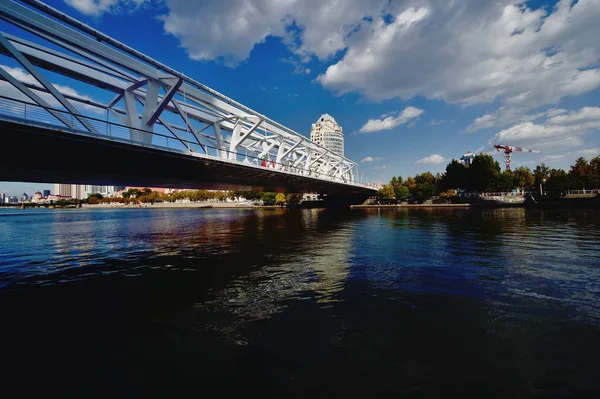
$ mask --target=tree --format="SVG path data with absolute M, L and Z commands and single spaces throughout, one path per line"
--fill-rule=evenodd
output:
M 567 174 L 564 170 L 560 169 L 553 169 L 549 171 L 549 177 L 546 183 L 546 189 L 550 191 L 562 191 L 566 190 L 569 186 L 570 182 L 569 183 L 569 178 Z
M 404 183 L 405 183 L 404 185 L 408 188 L 411 193 L 413 192 L 416 186 L 416 183 L 414 178 L 412 177 L 408 177 Z
M 467 170 L 467 189 L 478 192 L 489 191 L 493 190 L 496 181 L 498 176 L 502 171 L 498 162 L 494 160 L 492 156 L 484 154 L 480 154 L 475 156 Z
M 550 169 L 543 163 L 535 167 L 533 172 L 534 178 L 534 185 L 537 189 L 540 185 L 544 183 L 544 180 L 548 180 L 550 176 L 549 171 L 550 173 Z
M 92 193 L 94 194 L 89 194 L 88 197 L 88 201 L 91 198 L 96 198 L 94 199 L 102 200 L 104 197 L 99 193 Z
M 394 191 L 392 186 L 388 184 L 379 189 L 378 192 L 377 196 L 379 201 L 383 203 L 388 203 L 394 199 L 395 197 Z
M 122 193 L 123 198 L 135 198 L 139 197 L 142 193 L 139 189 L 133 188 Z
M 514 187 L 513 176 L 511 171 L 506 170 L 496 176 L 495 181 L 495 190 L 507 192 L 508 191 L 512 191 Z
M 262 196 L 263 204 L 268 206 L 275 205 L 276 201 L 276 193 L 272 192 L 264 192 Z
M 424 182 L 422 183 L 417 183 L 414 190 L 413 194 L 416 200 L 421 203 L 433 196 L 436 192 L 436 188 L 435 184 L 431 183 Z
M 530 169 L 526 167 L 521 166 L 516 169 L 513 173 L 513 181 L 514 187 L 519 188 L 526 189 L 530 189 L 534 188 L 534 176 Z
M 294 207 L 300 204 L 301 200 L 302 202 L 303 195 L 299 193 L 288 193 L 286 197 L 287 206 L 290 207 Z
M 150 194 L 153 191 L 150 188 L 146 187 L 141 190 L 141 194 L 146 196 Z
M 593 166 L 590 165 L 585 158 L 581 157 L 576 160 L 575 165 L 572 165 L 569 174 L 572 182 L 573 188 L 580 188 L 584 189 L 593 185 L 592 179 L 593 171 Z
M 590 160 L 590 165 L 592 176 L 592 182 L 593 188 L 600 188 L 600 155 L 595 157 Z
M 453 159 L 447 166 L 445 175 L 442 178 L 442 187 L 447 190 L 449 189 L 464 190 L 467 188 L 467 166 Z
M 455 190 L 450 189 L 445 191 L 444 191 L 439 194 L 440 200 L 447 203 L 452 202 L 452 201 L 457 199 L 458 195 Z
M 275 202 L 281 207 L 283 207 L 286 201 L 286 195 L 283 193 L 277 193 L 275 197 Z
M 410 197 L 410 193 L 408 188 L 403 185 L 398 187 L 395 191 L 395 196 L 396 200 L 401 201 L 405 201 Z
M 423 183 L 435 184 L 436 180 L 435 176 L 430 172 L 425 172 L 421 174 L 417 174 L 414 178 L 414 180 L 416 184 Z

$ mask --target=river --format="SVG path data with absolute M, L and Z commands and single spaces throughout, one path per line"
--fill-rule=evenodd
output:
M 292 398 L 451 397 L 455 398 L 600 397 L 600 210 L 547 211 L 513 208 L 509 209 L 359 210 L 210 209 L 0 210 L 0 336 L 2 344 L 0 397 L 229 397 L 234 396 Z

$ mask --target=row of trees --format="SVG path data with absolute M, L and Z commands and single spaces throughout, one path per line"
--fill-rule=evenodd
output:
M 105 198 L 100 194 L 93 194 L 89 195 L 87 202 L 91 204 L 108 203 L 120 203 L 124 204 L 139 203 L 173 202 L 187 200 L 185 201 L 200 202 L 210 201 L 217 202 L 224 202 L 228 200 L 235 201 L 242 199 L 255 202 L 262 201 L 263 205 L 296 206 L 302 201 L 302 194 L 288 194 L 269 192 L 227 191 L 191 190 L 183 190 L 171 193 L 160 193 L 147 188 L 142 189 L 131 189 L 122 193 L 122 198 L 115 197 Z
M 545 191 L 556 194 L 572 190 L 592 189 L 600 187 L 600 156 L 593 158 L 589 162 L 584 158 L 577 159 L 568 172 L 561 169 L 552 169 L 543 164 L 537 166 L 533 171 L 526 167 L 520 167 L 513 171 L 502 171 L 499 163 L 491 155 L 480 154 L 474 157 L 469 167 L 453 159 L 447 166 L 445 173 L 436 175 L 426 172 L 403 180 L 401 176 L 393 177 L 389 183 L 385 185 L 379 190 L 378 197 L 382 202 L 414 200 L 421 202 L 437 194 L 442 199 L 449 199 L 456 197 L 456 193 L 508 192 L 516 189 L 528 191 L 534 191 L 543 184 Z

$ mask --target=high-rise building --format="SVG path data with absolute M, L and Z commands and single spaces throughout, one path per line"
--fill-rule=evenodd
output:
M 44 190 L 43 191 L 43 197 L 46 198 L 51 194 L 50 190 L 46 190 L 48 189 Z
M 86 199 L 87 197 L 86 186 L 77 184 L 55 184 L 55 188 L 54 190 L 56 195 L 63 197 L 70 197 L 74 199 Z
M 6 196 L 5 195 L 3 192 L 0 192 L 0 203 L 4 203 L 5 201 Z
M 70 197 L 72 196 L 71 191 L 72 184 L 55 184 L 54 189 L 54 194 L 58 196 L 65 197 Z
M 344 139 L 342 127 L 338 124 L 332 116 L 326 113 L 321 116 L 318 121 L 312 124 L 310 139 L 316 143 L 328 149 L 337 155 L 344 156 Z
M 476 155 L 469 151 L 470 152 L 465 153 L 460 159 L 459 162 L 463 164 L 463 165 L 470 166 L 472 162 Z

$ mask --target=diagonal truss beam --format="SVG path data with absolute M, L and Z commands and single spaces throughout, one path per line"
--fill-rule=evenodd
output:
M 10 74 L 2 67 L 0 65 L 0 75 L 25 95 L 39 105 L 46 109 L 54 116 L 68 127 L 72 127 L 71 121 L 63 114 L 59 112 L 52 110 L 50 105 L 44 100 L 27 87 L 22 83 L 16 79 Z
M 0 33 L 0 44 L 36 79 L 44 88 L 50 92 L 55 99 L 77 118 L 82 125 L 91 133 L 99 134 L 95 127 L 93 127 L 65 97 L 41 74 L 33 64 L 28 60 L 8 41 L 4 35 Z

